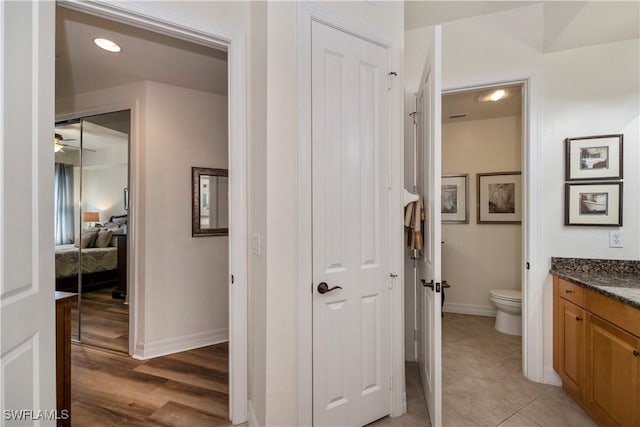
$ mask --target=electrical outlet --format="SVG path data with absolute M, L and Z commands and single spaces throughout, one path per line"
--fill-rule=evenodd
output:
M 619 230 L 614 230 L 616 231 L 610 231 L 609 234 L 609 247 L 612 248 L 622 248 L 623 246 L 623 231 Z

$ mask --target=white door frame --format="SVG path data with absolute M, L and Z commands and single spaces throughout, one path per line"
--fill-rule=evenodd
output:
M 404 157 L 403 89 L 401 83 L 403 75 L 401 49 L 379 33 L 355 23 L 345 17 L 324 9 L 321 4 L 298 3 L 298 110 L 299 129 L 298 160 L 298 351 L 299 358 L 298 371 L 298 425 L 307 426 L 313 423 L 312 409 L 313 405 L 312 293 L 309 288 L 312 283 L 312 182 L 311 172 L 312 158 L 311 133 L 311 29 L 313 20 L 388 49 L 390 71 L 395 71 L 397 76 L 390 77 L 389 106 L 389 127 L 390 149 L 389 167 L 390 175 L 388 179 L 390 191 L 389 222 L 390 239 L 389 262 L 390 273 L 395 275 L 390 281 L 390 333 L 391 363 L 388 374 L 392 375 L 391 416 L 399 416 L 406 411 L 404 371 L 404 289 L 402 200 Z
M 229 271 L 234 277 L 233 283 L 229 280 L 229 412 L 232 424 L 239 424 L 247 421 L 248 380 L 247 254 L 247 152 L 246 129 L 247 125 L 246 104 L 246 35 L 241 31 L 228 32 L 207 24 L 206 29 L 181 16 L 173 16 L 165 11 L 144 3 L 87 2 L 76 0 L 60 2 L 62 6 L 90 14 L 125 23 L 184 40 L 227 51 L 228 59 L 229 190 L 230 208 L 235 214 L 229 216 L 229 248 L 230 262 Z M 131 177 L 132 183 L 137 184 L 137 175 Z
M 481 81 L 468 81 L 459 86 L 443 88 L 442 93 L 453 93 L 516 84 L 523 86 L 522 105 L 522 175 L 524 194 L 523 200 L 522 255 L 523 262 L 522 277 L 523 302 L 522 307 L 522 367 L 525 377 L 536 382 L 556 383 L 555 377 L 549 373 L 544 372 L 543 332 L 543 286 L 549 263 L 544 262 L 541 255 L 542 239 L 542 181 L 540 131 L 540 94 L 541 90 L 536 72 L 531 72 L 524 75 L 504 75 L 485 78 Z M 525 269 L 528 262 L 530 269 Z

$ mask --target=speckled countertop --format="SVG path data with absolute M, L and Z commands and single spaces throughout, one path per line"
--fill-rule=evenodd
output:
M 640 261 L 610 260 L 571 258 L 560 258 L 552 257 L 550 273 L 557 276 L 634 307 L 640 310 Z

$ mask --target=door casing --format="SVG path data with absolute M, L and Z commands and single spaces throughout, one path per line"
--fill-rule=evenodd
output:
M 389 200 L 389 273 L 394 275 L 390 291 L 390 331 L 391 365 L 388 372 L 391 377 L 391 416 L 399 416 L 406 411 L 404 364 L 404 290 L 402 197 L 404 160 L 403 125 L 402 117 L 403 113 L 402 62 L 400 46 L 395 45 L 383 35 L 312 3 L 298 3 L 298 110 L 299 114 L 298 175 L 298 351 L 299 358 L 298 371 L 298 425 L 313 425 L 313 404 L 312 295 L 310 288 L 312 281 L 312 205 L 311 190 L 312 186 L 311 169 L 311 25 L 313 21 L 329 26 L 388 49 L 390 71 L 396 72 L 397 76 L 390 76 L 388 85 L 390 150 L 388 183 L 390 189 Z
M 230 32 L 208 26 L 204 31 L 197 23 L 180 16 L 172 16 L 144 3 L 138 3 L 133 5 L 113 3 L 71 0 L 58 3 L 61 6 L 146 29 L 172 37 L 226 51 L 228 56 L 228 72 L 229 180 L 230 208 L 234 213 L 229 216 L 229 271 L 234 277 L 233 286 L 229 276 L 229 413 L 232 424 L 240 424 L 248 420 L 248 360 L 247 261 L 247 152 L 246 129 L 247 124 L 246 107 L 246 35 L 241 31 Z M 136 162 L 138 158 L 134 145 L 137 122 L 136 105 L 119 105 L 120 109 L 132 109 L 131 132 L 130 184 L 139 189 L 139 173 Z M 139 301 L 135 302 L 136 288 L 135 284 L 136 250 L 130 246 L 132 255 L 129 275 L 133 304 L 130 314 L 130 351 L 137 333 L 136 323 Z M 135 207 L 135 193 L 131 192 L 132 202 Z M 55 28 L 51 38 L 55 39 Z M 137 220 L 134 212 L 133 221 Z

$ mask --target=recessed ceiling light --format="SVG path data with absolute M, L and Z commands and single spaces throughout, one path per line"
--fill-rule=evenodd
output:
M 481 94 L 478 99 L 481 102 L 494 101 L 492 102 L 498 101 L 507 97 L 508 97 L 509 93 L 506 90 L 502 89 L 496 89 L 498 90 L 493 90 L 481 93 Z
M 104 50 L 115 53 L 121 52 L 121 47 L 116 43 L 112 41 L 105 38 L 96 38 L 92 41 L 99 47 Z

